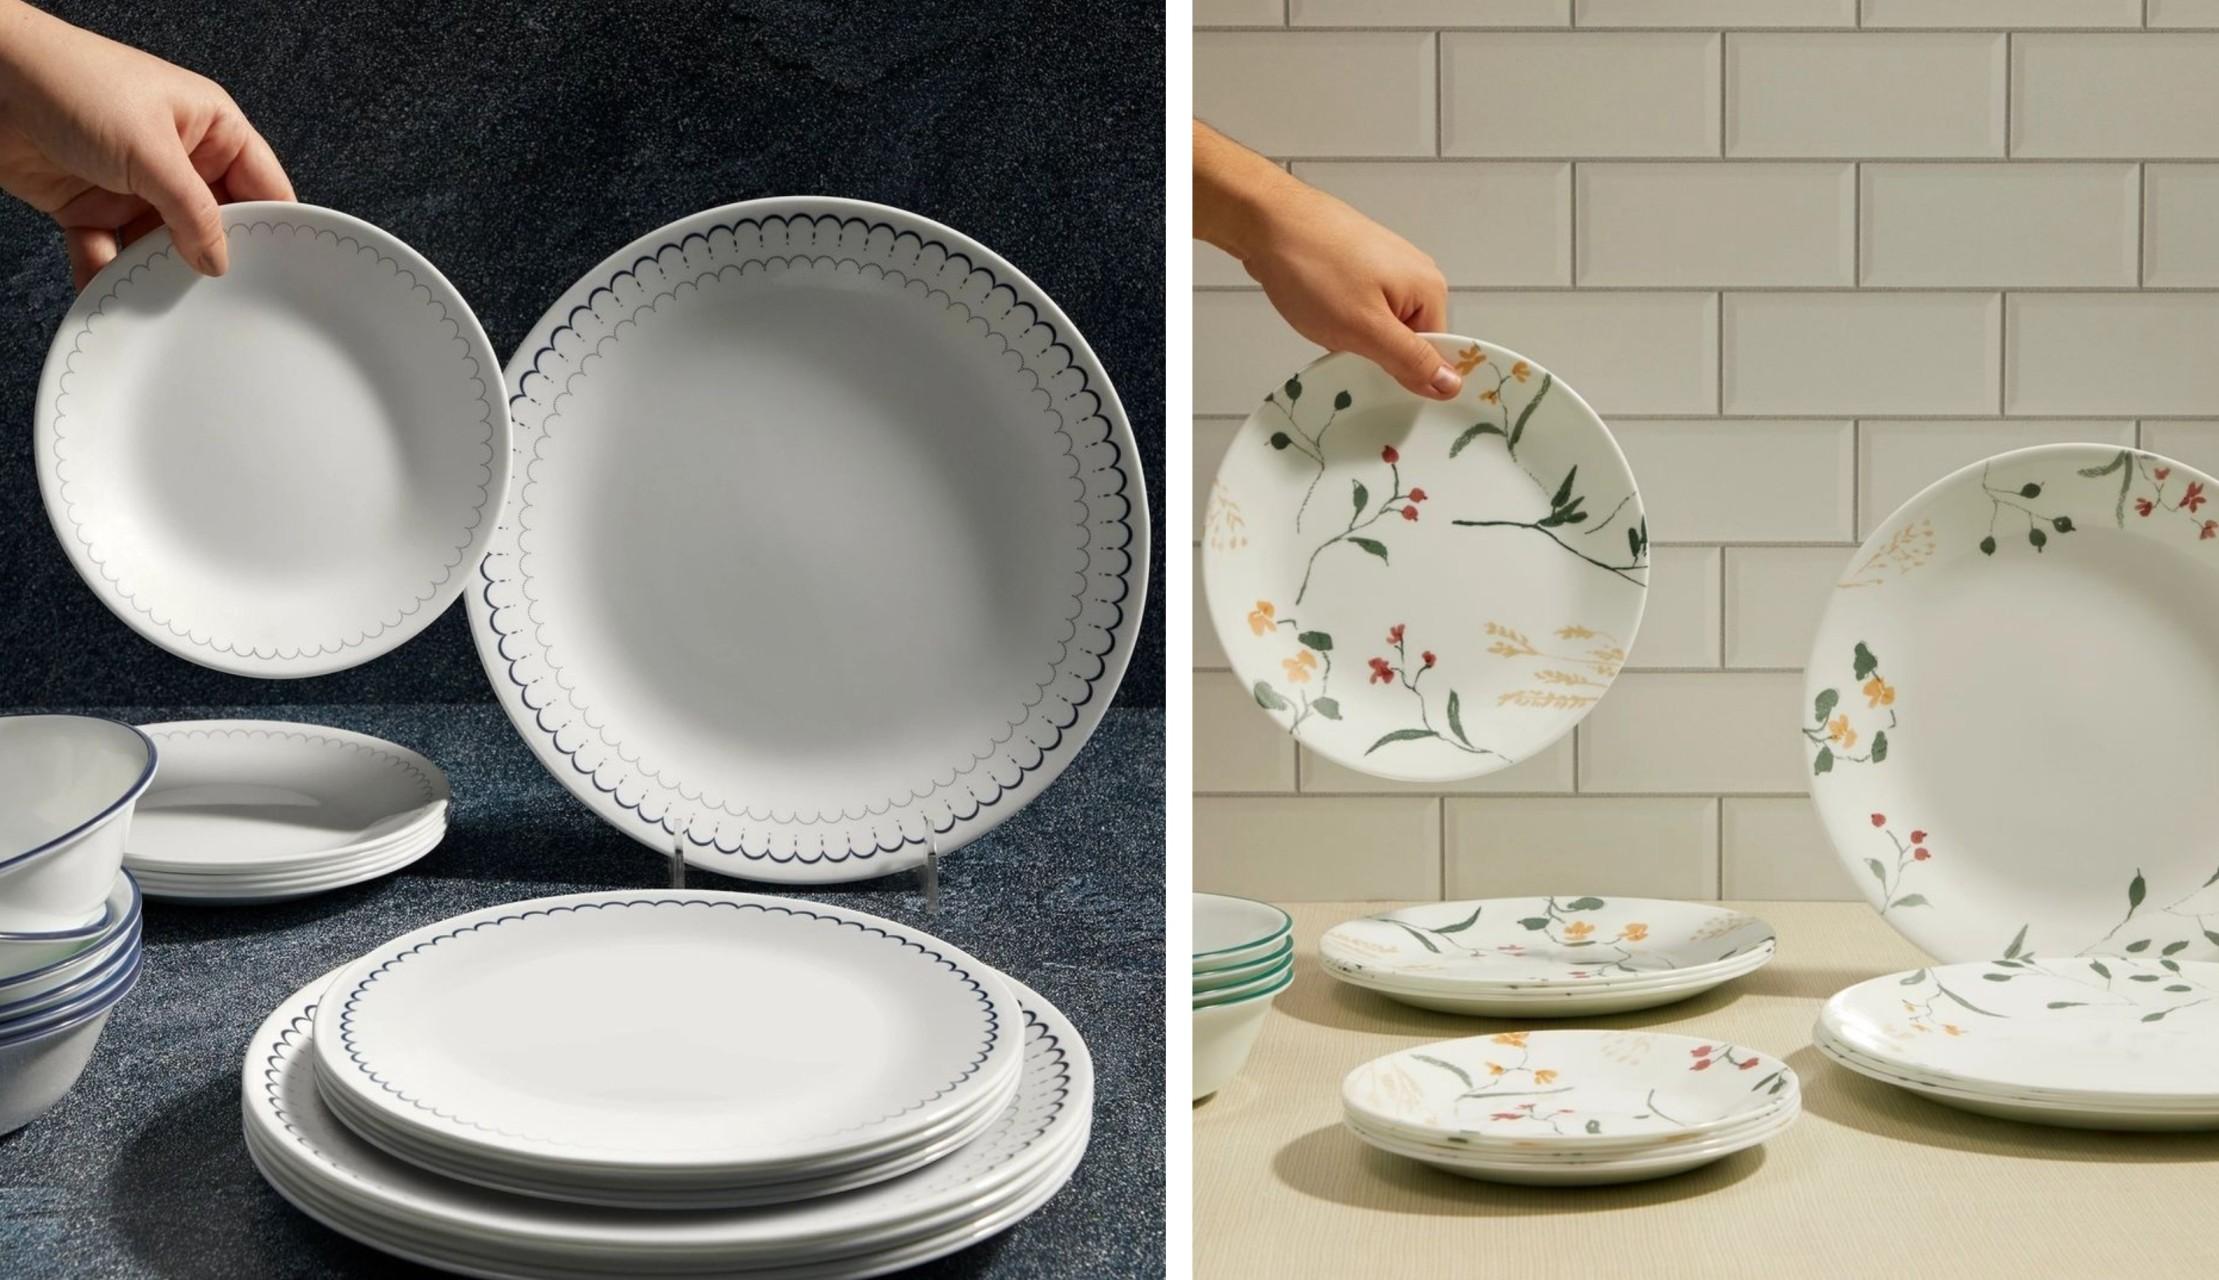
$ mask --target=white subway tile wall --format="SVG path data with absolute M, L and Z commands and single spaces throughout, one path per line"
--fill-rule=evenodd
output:
M 1803 665 L 1819 611 L 1865 535 L 1923 487 L 1959 466 L 2005 449 L 2069 439 L 2136 444 L 2216 472 L 2219 468 L 2219 0 L 1205 0 L 1197 5 L 1196 108 L 1200 116 L 1409 237 L 1436 258 L 1451 286 L 1451 327 L 1519 351 L 1558 372 L 1607 418 L 1640 481 L 1655 542 L 1648 609 L 1625 675 L 1574 736 L 1503 773 L 1455 785 L 1386 783 L 1296 749 L 1238 686 L 1195 595 L 1196 887 L 1296 901 L 1583 892 L 1705 897 L 1856 898 L 1810 808 L 1798 739 Z M 1236 262 L 1196 248 L 1194 456 L 1199 503 L 1237 425 L 1266 391 L 1319 352 L 1287 329 Z

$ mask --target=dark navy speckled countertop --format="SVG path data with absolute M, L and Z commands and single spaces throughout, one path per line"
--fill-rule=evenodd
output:
M 507 901 L 585 890 L 668 885 L 668 862 L 606 825 L 552 780 L 495 706 L 415 704 L 384 708 L 333 706 L 114 708 L 99 712 L 138 722 L 237 715 L 325 724 L 376 734 L 418 749 L 447 770 L 455 798 L 447 840 L 420 863 L 390 878 L 288 904 L 214 908 L 148 903 L 144 977 L 111 1019 L 88 1073 L 52 1113 L 0 1141 L 0 1274 L 10 1279 L 360 1277 L 434 1274 L 355 1244 L 300 1215 L 264 1184 L 241 1139 L 240 1072 L 248 1037 L 279 1002 L 306 982 L 392 936 L 454 914 Z M 1160 709 L 1116 709 L 1044 796 L 977 843 L 943 860 L 941 916 L 927 919 L 916 875 L 816 889 L 756 885 L 693 871 L 692 886 L 788 893 L 885 915 L 934 932 L 1041 991 L 1080 1028 L 1095 1061 L 1098 1088 L 1091 1146 L 1073 1181 L 1037 1214 L 1002 1236 L 913 1273 L 930 1277 L 1160 1276 L 1165 1272 L 1163 994 L 1164 719 Z

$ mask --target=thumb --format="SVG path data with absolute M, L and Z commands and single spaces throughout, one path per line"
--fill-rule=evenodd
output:
M 133 192 L 154 207 L 170 230 L 182 256 L 193 269 L 207 275 L 221 275 L 228 266 L 228 252 L 216 199 L 207 182 L 198 173 L 176 138 L 159 138 L 141 154 L 133 178 Z
M 1443 400 L 1451 398 L 1461 389 L 1462 379 L 1445 361 L 1431 343 L 1397 322 L 1390 316 L 1382 314 L 1376 323 L 1359 334 L 1350 350 L 1373 361 L 1410 392 L 1430 399 Z

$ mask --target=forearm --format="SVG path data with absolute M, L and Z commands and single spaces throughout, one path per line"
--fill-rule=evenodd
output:
M 1301 186 L 1279 166 L 1197 120 L 1193 124 L 1194 236 L 1245 262 L 1253 256 L 1265 235 L 1264 227 L 1271 212 Z
M 0 111 L 13 111 L 22 107 L 25 87 L 34 82 L 42 69 L 51 67 L 56 61 L 57 40 L 77 31 L 68 24 L 20 0 L 0 0 Z

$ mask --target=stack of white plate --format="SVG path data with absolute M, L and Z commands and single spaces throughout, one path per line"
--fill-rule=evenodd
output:
M 1324 934 L 1319 949 L 1321 966 L 1334 978 L 1418 1007 L 1464 1014 L 1512 1017 L 1562 1017 L 1630 1011 L 1682 1000 L 1761 967 L 1774 953 L 1774 930 L 1760 919 L 1710 904 L 1631 898 L 1576 896 L 1447 902 L 1401 909 L 1342 923 Z
M 1380 1149 L 1473 1179 L 1537 1185 L 1574 1185 L 1640 1181 L 1687 1171 L 1762 1142 L 1791 1126 L 1801 1109 L 1798 1078 L 1783 1061 L 1741 1046 L 1662 1033 L 1539 1029 L 1442 1042 L 1385 1056 L 1359 1067 L 1343 1080 L 1344 1121 L 1362 1140 Z
M 1293 981 L 1292 921 L 1285 911 L 1269 904 L 1225 895 L 1198 893 L 1193 895 L 1194 948 L 1192 986 L 1193 1032 L 1193 1098 L 1197 1101 L 1218 1091 L 1240 1071 L 1255 1043 L 1273 999 Z
M 161 774 L 139 800 L 124 859 L 149 897 L 216 904 L 262 902 L 300 897 L 377 878 L 411 864 L 437 846 L 445 835 L 450 792 L 444 773 L 416 751 L 373 737 L 341 729 L 284 722 L 226 720 L 161 723 L 142 727 L 160 748 Z
M 248 1147 L 265 1178 L 296 1207 L 341 1232 L 397 1256 L 476 1275 L 869 1275 L 937 1257 L 1004 1229 L 1052 1197 L 1079 1163 L 1091 1128 L 1092 1070 L 1082 1038 L 1037 994 L 928 933 L 843 908 L 736 893 L 679 891 L 578 893 L 463 914 L 395 939 L 298 993 L 268 1019 L 248 1050 L 242 1081 Z
M 1966 1111 L 2075 1128 L 2167 1130 L 2219 1129 L 2219 1084 L 2211 1065 L 2219 1055 L 2219 963 L 2105 956 L 2052 959 L 2026 958 L 1946 965 L 1875 978 L 1842 991 L 1828 1001 L 1813 1032 L 1817 1049 L 1846 1068 Z

